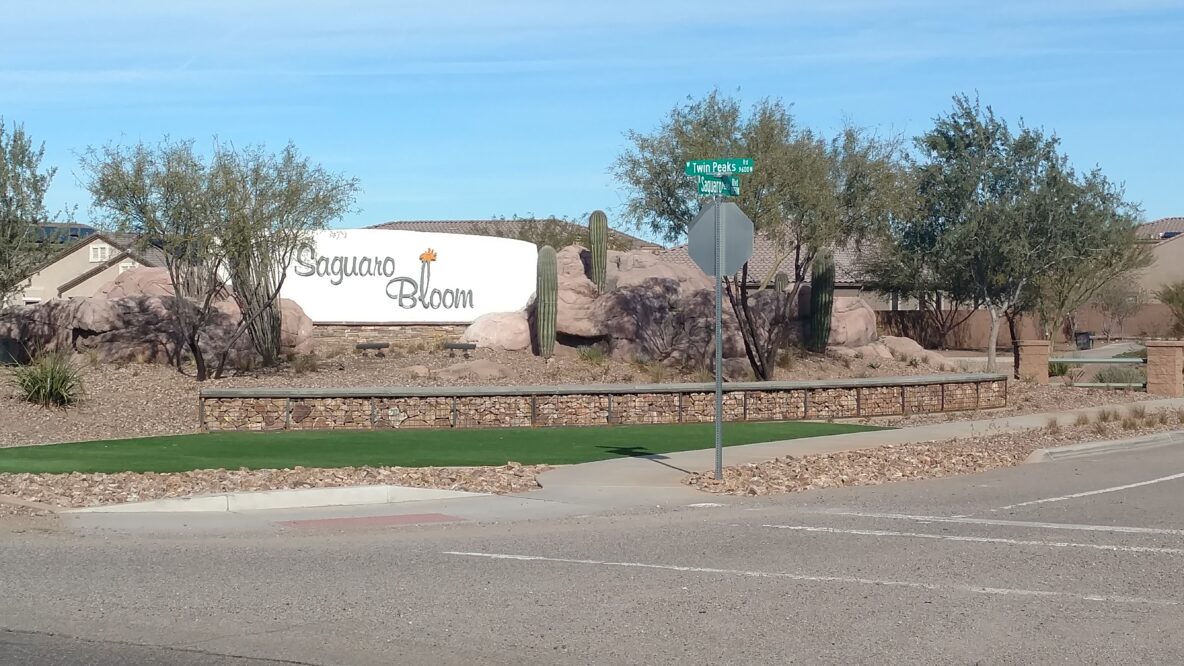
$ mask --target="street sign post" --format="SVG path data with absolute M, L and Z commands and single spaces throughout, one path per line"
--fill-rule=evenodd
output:
M 693 261 L 707 273 L 715 276 L 715 479 L 722 479 L 723 347 L 722 302 L 722 276 L 738 272 L 753 253 L 754 227 L 752 222 L 735 203 L 717 201 L 698 213 L 688 229 L 688 251 Z
M 702 209 L 688 228 L 688 252 L 693 261 L 708 275 L 730 275 L 739 271 L 752 254 L 754 239 L 754 224 L 734 202 L 721 202 L 712 204 Z M 722 273 L 716 269 L 717 230 L 720 234 L 722 249 Z
M 749 158 L 730 158 L 728 159 L 700 160 L 688 161 L 685 165 L 685 174 L 689 176 L 712 176 L 748 174 L 753 172 L 753 160 Z
M 739 196 L 740 192 L 740 180 L 738 176 L 712 176 L 701 175 L 697 176 L 698 190 L 699 195 L 716 196 Z

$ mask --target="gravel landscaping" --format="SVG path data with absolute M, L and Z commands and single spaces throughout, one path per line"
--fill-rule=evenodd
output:
M 393 485 L 500 494 L 523 492 L 538 488 L 537 476 L 551 468 L 545 465 L 522 465 L 513 462 L 499 467 L 447 468 L 360 467 L 325 469 L 299 467 L 279 470 L 202 470 L 178 473 L 48 474 L 0 474 L 0 493 L 28 501 L 70 508 L 188 496 L 232 492 L 376 485 Z M 0 503 L 0 510 L 16 514 L 29 512 L 18 507 Z
M 722 480 L 715 480 L 711 472 L 695 472 L 685 482 L 709 493 L 755 496 L 837 487 L 881 484 L 895 481 L 977 473 L 992 469 L 1022 464 L 1032 452 L 1038 449 L 1086 442 L 1125 438 L 1178 429 L 1184 425 L 1184 410 L 1144 410 L 1139 404 L 1119 410 L 1111 410 L 1097 421 L 1052 421 L 1044 428 L 972 438 L 888 446 L 852 451 L 796 457 L 791 456 L 759 463 L 727 467 Z
M 459 355 L 453 359 L 446 353 L 412 345 L 404 350 L 394 349 L 386 358 L 362 357 L 349 351 L 318 362 L 316 371 L 296 373 L 292 368 L 247 372 L 202 384 L 170 367 L 150 364 L 91 365 L 84 356 L 78 357 L 86 393 L 80 404 L 67 410 L 42 408 L 23 401 L 16 394 L 9 368 L 0 367 L 0 447 L 188 433 L 197 432 L 197 392 L 201 386 L 228 388 L 266 387 L 283 388 L 334 388 L 479 385 L 544 385 L 590 383 L 645 383 L 711 381 L 709 374 L 680 372 L 658 366 L 582 358 L 569 348 L 549 361 L 523 353 L 476 350 L 471 360 L 486 360 L 505 370 L 502 377 L 488 374 L 478 376 L 447 370 L 466 363 Z M 868 360 L 809 355 L 795 359 L 789 368 L 778 368 L 778 379 L 804 379 L 929 374 L 936 371 L 923 364 L 911 364 L 891 359 Z

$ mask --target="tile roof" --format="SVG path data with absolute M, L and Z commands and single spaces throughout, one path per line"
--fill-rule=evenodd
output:
M 163 251 L 158 247 L 151 245 L 144 247 L 138 244 L 140 235 L 131 233 L 109 232 L 100 232 L 99 236 L 114 246 L 129 253 L 136 260 L 150 267 L 165 267 L 165 257 Z
M 1184 217 L 1177 216 L 1164 218 L 1140 225 L 1137 229 L 1137 232 L 1140 237 L 1151 239 L 1161 239 L 1165 238 L 1164 234 L 1170 234 L 1173 236 L 1179 234 L 1184 234 Z
M 754 240 L 754 251 L 749 263 L 749 274 L 750 280 L 760 281 L 776 266 L 778 251 L 775 243 L 762 234 L 758 234 Z M 862 283 L 861 271 L 862 253 L 853 246 L 834 249 L 836 272 L 836 282 L 843 285 L 854 285 Z M 664 260 L 695 266 L 685 244 L 660 252 L 658 256 Z M 782 262 L 778 270 L 793 275 L 791 259 Z
M 548 218 L 539 220 L 526 219 L 450 220 L 400 220 L 374 225 L 369 228 L 460 234 L 495 235 L 500 237 L 513 238 L 519 234 L 524 224 L 536 222 L 557 222 L 571 227 L 573 231 L 584 232 L 585 226 L 567 220 Z M 662 247 L 657 244 L 611 228 L 610 233 L 618 244 L 626 245 L 631 249 L 656 248 Z

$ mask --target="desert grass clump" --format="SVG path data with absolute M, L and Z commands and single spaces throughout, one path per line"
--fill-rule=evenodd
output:
M 1047 421 L 1045 431 L 1051 434 L 1055 434 L 1060 432 L 1060 425 L 1059 420 L 1055 417 L 1050 417 Z
M 1131 405 L 1128 409 L 1128 415 L 1133 418 L 1138 419 L 1143 419 L 1146 415 L 1146 407 L 1143 405 Z
M 1091 417 L 1086 413 L 1081 413 L 1076 416 L 1075 425 L 1078 426 L 1084 426 L 1089 425 L 1091 421 Z
M 1100 435 L 1104 435 L 1108 434 L 1108 428 L 1106 423 L 1100 421 L 1095 423 L 1092 429 L 1095 434 Z
M 582 361 L 595 365 L 600 365 L 606 362 L 606 356 L 603 349 L 597 346 L 592 345 L 578 347 L 577 354 Z
M 1106 408 L 1098 412 L 1097 417 L 1099 423 L 1110 423 L 1119 420 L 1120 415 L 1116 409 Z
M 50 352 L 39 355 L 27 365 L 16 368 L 13 374 L 21 397 L 26 401 L 46 407 L 66 407 L 77 403 L 83 395 L 84 389 L 81 371 L 65 353 Z
M 1138 429 L 1140 424 L 1139 420 L 1130 416 L 1128 416 L 1123 418 L 1121 422 L 1121 426 L 1123 430 L 1132 431 Z

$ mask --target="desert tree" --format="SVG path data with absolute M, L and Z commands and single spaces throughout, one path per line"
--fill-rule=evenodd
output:
M 41 225 L 49 221 L 49 215 L 45 207 L 44 198 L 56 170 L 41 167 L 44 151 L 44 145 L 35 145 L 22 126 L 14 122 L 10 128 L 0 116 L 0 310 L 4 309 L 32 270 L 45 258 L 52 244 L 43 234 Z
M 1138 238 L 1137 229 L 1140 222 L 1140 212 L 1137 206 L 1125 200 L 1122 188 L 1110 182 L 1098 169 L 1081 176 L 1071 173 L 1055 194 L 1055 205 L 1063 210 L 1069 221 L 1066 225 L 1066 234 L 1061 240 L 1063 261 L 1036 280 L 1035 300 L 1046 337 L 1051 340 L 1056 330 L 1063 327 L 1071 336 L 1076 330 L 1076 313 L 1102 291 L 1115 284 L 1130 284 L 1134 273 L 1150 265 L 1152 259 L 1148 244 Z
M 924 222 L 941 231 L 943 249 L 958 258 L 981 306 L 990 314 L 988 368 L 995 371 L 997 339 L 1001 322 L 1007 320 L 1013 328 L 1018 317 L 1037 308 L 1040 283 L 1056 272 L 1092 256 L 1089 248 L 1077 243 L 1078 223 L 1076 207 L 1082 182 L 1059 151 L 1059 139 L 1022 124 L 1015 130 L 976 99 L 961 95 L 955 96 L 952 110 L 936 119 L 933 128 L 916 140 L 919 156 L 917 192 Z
M 698 195 L 695 181 L 683 173 L 687 160 L 750 156 L 756 165 L 753 173 L 744 176 L 737 204 L 752 219 L 757 230 L 776 250 L 772 267 L 759 275 L 750 275 L 749 265 L 726 280 L 728 297 L 739 323 L 749 361 L 758 379 L 772 378 L 775 356 L 789 335 L 792 318 L 788 310 L 809 273 L 811 263 L 819 250 L 860 244 L 882 233 L 907 190 L 902 187 L 898 140 L 884 139 L 850 126 L 831 139 L 797 125 L 783 101 L 764 98 L 745 113 L 739 101 L 715 91 L 673 109 L 652 133 L 628 131 L 629 146 L 617 159 L 611 170 L 628 194 L 622 212 L 626 222 L 673 242 L 684 238 L 689 224 L 708 201 Z M 775 311 L 758 316 L 753 310 L 757 292 L 764 291 L 781 270 L 791 276 L 792 288 L 776 297 Z
M 1091 302 L 1092 307 L 1102 316 L 1102 333 L 1108 342 L 1115 333 L 1123 334 L 1126 321 L 1137 313 L 1147 300 L 1147 295 L 1134 280 L 1124 279 L 1109 282 L 1096 292 Z
M 287 274 L 298 252 L 312 241 L 314 233 L 323 229 L 352 209 L 358 189 L 357 181 L 332 173 L 302 157 L 294 145 L 289 144 L 278 154 L 269 153 L 260 145 L 239 150 L 227 145 L 215 146 L 211 170 L 212 188 L 221 204 L 216 225 L 231 289 L 242 316 L 241 324 L 221 354 L 215 375 L 221 376 L 231 348 L 243 332 L 247 333 L 264 366 L 279 364 L 281 348 L 281 313 L 279 298 Z
M 210 375 L 201 343 L 206 327 L 216 313 L 215 302 L 224 296 L 226 288 L 226 253 L 220 238 L 220 223 L 228 194 L 219 187 L 210 164 L 195 152 L 193 140 L 178 141 L 167 138 L 156 144 L 116 145 L 88 149 L 81 159 L 95 209 L 118 229 L 138 235 L 137 243 L 142 247 L 154 246 L 161 251 L 176 297 L 170 301 L 178 335 L 193 358 L 197 380 L 204 380 Z M 177 364 L 180 369 L 181 355 L 178 349 Z

